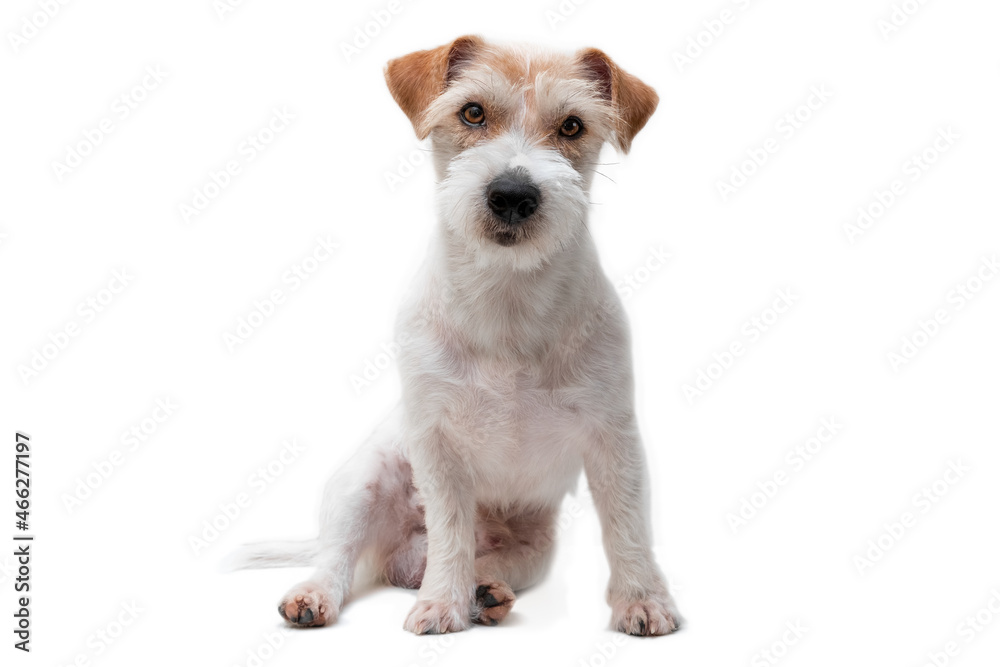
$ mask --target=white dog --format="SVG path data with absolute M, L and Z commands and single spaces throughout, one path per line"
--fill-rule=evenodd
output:
M 462 37 L 447 45 L 392 60 L 384 70 L 389 89 L 422 140 L 430 136 L 438 182 L 439 230 L 415 288 L 397 323 L 403 393 L 401 405 L 325 488 L 319 539 L 304 543 L 272 543 L 248 547 L 235 563 L 236 568 L 315 564 L 314 576 L 288 591 L 278 607 L 285 620 L 300 627 L 334 623 L 347 598 L 361 558 L 391 584 L 420 590 L 403 627 L 417 634 L 464 630 L 473 622 L 496 624 L 509 613 L 516 591 L 539 581 L 552 557 L 555 514 L 584 469 L 600 519 L 611 575 L 607 593 L 614 628 L 633 635 L 659 635 L 674 632 L 681 620 L 651 550 L 648 475 L 635 417 L 629 334 L 618 296 L 601 269 L 587 223 L 588 195 L 601 146 L 608 141 L 624 154 L 657 105 L 657 93 L 594 48 L 567 55 L 489 43 L 477 37 Z

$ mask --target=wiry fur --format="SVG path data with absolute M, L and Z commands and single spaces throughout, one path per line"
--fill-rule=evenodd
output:
M 252 547 L 233 565 L 255 567 L 313 562 L 317 572 L 283 597 L 278 610 L 289 622 L 303 627 L 334 622 L 349 593 L 356 566 L 363 557 L 392 585 L 421 589 L 404 627 L 416 633 L 459 631 L 474 621 L 495 625 L 508 613 L 516 591 L 539 580 L 551 559 L 556 511 L 584 469 L 600 516 L 611 573 L 608 594 L 614 628 L 631 634 L 654 635 L 674 631 L 680 619 L 651 550 L 647 469 L 635 421 L 628 328 L 617 295 L 602 271 L 587 225 L 588 195 L 600 146 L 609 141 L 625 152 L 657 104 L 656 93 L 594 49 L 563 55 L 489 44 L 475 36 L 395 60 L 385 70 L 390 90 L 419 135 L 431 137 L 438 179 L 438 230 L 431 251 L 398 320 L 403 395 L 401 404 L 326 487 L 320 533 L 316 542 Z M 510 169 L 527 176 L 540 192 L 537 211 L 514 229 L 491 214 L 484 193 L 492 180 Z M 481 127 L 466 126 L 457 115 L 470 100 L 483 106 L 488 121 Z M 586 132 L 573 140 L 559 135 L 559 127 L 569 114 L 581 118 Z

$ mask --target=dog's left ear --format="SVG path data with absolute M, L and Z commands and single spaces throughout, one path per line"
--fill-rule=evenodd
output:
M 418 51 L 389 61 L 384 72 L 388 87 L 394 99 L 410 120 L 419 139 L 425 139 L 430 130 L 424 121 L 424 111 L 445 89 L 450 81 L 457 76 L 462 66 L 470 61 L 485 43 L 479 36 L 463 36 L 448 44 L 429 50 Z
M 656 108 L 659 98 L 654 89 L 623 70 L 603 52 L 594 48 L 588 48 L 577 53 L 577 60 L 583 69 L 585 76 L 595 82 L 603 97 L 612 104 L 615 111 L 616 121 L 614 143 L 620 152 L 628 153 L 634 137 L 644 126 Z

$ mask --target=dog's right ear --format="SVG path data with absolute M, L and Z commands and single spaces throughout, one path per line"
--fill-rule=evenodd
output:
M 654 89 L 622 69 L 603 52 L 593 47 L 578 52 L 577 57 L 584 69 L 586 76 L 596 84 L 602 96 L 614 106 L 616 117 L 614 143 L 621 153 L 628 153 L 635 135 L 641 130 L 657 107 L 659 99 Z
M 425 139 L 431 129 L 425 125 L 424 113 L 433 100 L 439 96 L 464 65 L 471 61 L 475 54 L 485 43 L 479 36 L 463 36 L 450 43 L 433 49 L 415 52 L 389 61 L 385 68 L 385 76 L 388 87 L 394 99 L 410 120 L 419 139 Z

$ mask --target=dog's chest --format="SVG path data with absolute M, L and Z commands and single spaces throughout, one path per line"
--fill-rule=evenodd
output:
M 588 435 L 588 427 L 578 401 L 579 392 L 570 387 L 547 385 L 545 378 L 533 367 L 504 364 L 478 363 L 469 379 L 470 410 L 464 421 L 468 427 L 467 440 L 475 449 L 473 459 L 479 481 L 478 488 L 484 501 L 536 500 L 547 503 L 559 498 L 574 484 L 582 464 L 581 447 Z M 490 497 L 495 494 L 514 497 Z

